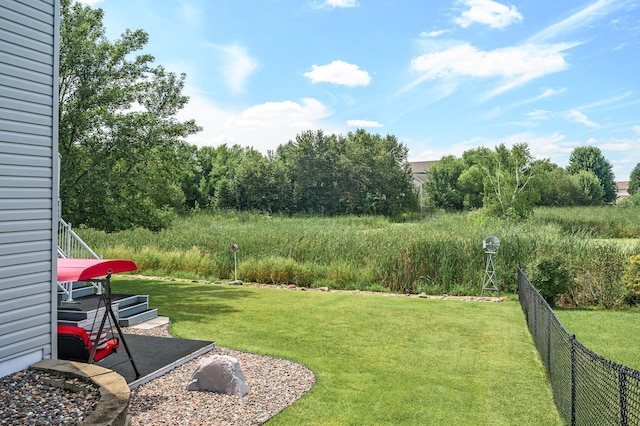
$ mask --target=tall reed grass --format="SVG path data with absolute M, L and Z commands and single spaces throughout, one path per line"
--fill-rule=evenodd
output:
M 606 216 L 597 209 L 564 210 L 565 217 L 545 209 L 532 220 L 520 224 L 491 219 L 475 214 L 437 214 L 416 222 L 394 223 L 383 217 L 296 218 L 278 217 L 255 213 L 201 212 L 180 219 L 171 228 L 155 233 L 140 228 L 111 234 L 89 229 L 78 230 L 81 236 L 99 253 L 108 258 L 129 258 L 136 262 L 142 274 L 194 279 L 223 280 L 234 278 L 234 261 L 231 244 L 238 244 L 238 278 L 245 281 L 313 287 L 327 286 L 338 289 L 383 289 L 396 292 L 442 294 L 480 294 L 487 259 L 481 243 L 488 235 L 495 235 L 501 240 L 501 245 L 495 260 L 500 289 L 507 292 L 515 292 L 517 266 L 530 267 L 544 256 L 559 256 L 569 266 L 605 280 L 590 268 L 598 266 L 603 243 L 620 255 L 608 258 L 623 259 L 640 252 L 638 240 L 625 240 L 625 244 L 592 238 L 619 225 L 612 224 L 587 231 L 584 226 L 595 211 L 603 221 Z M 620 220 L 626 224 L 620 228 L 630 229 L 631 220 L 611 215 L 613 222 Z M 570 216 L 576 217 L 576 226 L 570 226 Z

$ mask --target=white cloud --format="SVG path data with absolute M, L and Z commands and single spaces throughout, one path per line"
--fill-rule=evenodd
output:
M 540 109 L 536 109 L 526 114 L 526 116 L 532 119 L 537 120 L 547 120 L 549 117 L 550 111 Z
M 420 33 L 420 37 L 427 38 L 434 38 L 439 37 L 439 36 L 450 32 L 450 30 L 433 30 L 435 31 L 424 32 Z
M 178 115 L 179 120 L 195 119 L 198 125 L 204 128 L 201 132 L 188 138 L 188 142 L 197 146 L 215 146 L 223 144 L 251 147 L 265 154 L 270 150 L 275 150 L 278 146 L 295 139 L 296 135 L 307 130 L 314 130 L 322 128 L 329 132 L 327 125 L 320 122 L 332 114 L 325 105 L 314 99 L 306 98 L 298 102 L 293 101 L 269 102 L 252 106 L 240 111 L 227 110 L 222 108 L 199 94 L 188 89 L 184 92 L 190 96 L 190 101 Z
M 221 45 L 211 44 L 222 56 L 222 64 L 220 70 L 230 90 L 237 94 L 246 92 L 245 85 L 248 78 L 258 67 L 258 62 L 250 56 L 244 47 L 237 44 L 227 45 Z
M 537 159 L 544 159 L 549 158 L 553 162 L 563 167 L 567 165 L 569 157 L 574 148 L 581 145 L 578 141 L 568 141 L 565 135 L 559 132 L 543 135 L 539 135 L 529 132 L 522 132 L 501 137 L 477 137 L 444 147 L 433 148 L 432 146 L 426 147 L 429 143 L 422 144 L 418 150 L 411 150 L 409 154 L 410 161 L 439 160 L 442 156 L 449 155 L 454 155 L 460 158 L 465 151 L 479 147 L 485 147 L 492 149 L 496 146 L 503 144 L 510 148 L 517 143 L 526 143 L 528 146 L 533 157 Z
M 371 78 L 367 71 L 362 70 L 356 65 L 339 60 L 336 60 L 329 64 L 320 66 L 316 65 L 312 65 L 312 70 L 303 75 L 310 79 L 312 83 L 331 83 L 350 87 L 361 86 L 366 86 L 371 82 Z
M 103 1 L 104 0 L 76 0 L 77 2 L 86 4 L 92 6 Z
M 596 146 L 602 150 L 605 156 L 612 164 L 616 180 L 628 180 L 632 169 L 636 164 L 640 163 L 640 152 L 637 148 L 640 144 L 640 139 L 634 136 L 625 138 L 611 138 L 604 140 L 599 140 L 591 137 L 587 142 L 588 145 Z
M 628 44 L 627 42 L 623 42 L 619 44 L 610 50 L 614 51 L 618 51 L 623 49 L 628 46 Z
M 612 140 L 609 142 L 601 144 L 600 148 L 605 151 L 611 151 L 622 152 L 631 150 L 634 146 L 638 144 L 638 140 L 630 140 L 626 139 L 624 140 Z
M 512 24 L 523 20 L 523 16 L 514 5 L 509 6 L 490 0 L 462 0 L 461 2 L 469 8 L 463 12 L 461 16 L 455 19 L 454 22 L 463 28 L 466 28 L 472 24 L 477 23 L 487 25 L 492 28 L 501 29 L 506 27 Z
M 633 126 L 632 129 L 633 131 L 637 132 L 640 137 L 640 126 Z
M 604 106 L 614 105 L 618 105 L 619 101 L 623 100 L 632 95 L 632 91 L 625 92 L 625 93 L 596 101 L 589 104 L 579 106 L 577 109 L 583 110 L 587 109 L 598 108 Z
M 535 98 L 535 101 L 539 100 L 560 94 L 565 92 L 567 88 L 562 88 L 560 89 L 547 89 L 539 96 Z
M 567 141 L 565 135 L 559 132 L 543 135 L 538 135 L 528 132 L 508 136 L 502 140 L 506 145 L 511 146 L 516 143 L 527 143 L 530 149 L 531 154 L 537 159 L 551 158 L 557 164 L 557 158 L 568 162 L 568 157 L 573 149 L 579 143 Z
M 356 7 L 359 5 L 357 0 L 327 0 L 323 2 L 313 1 L 313 7 L 319 9 L 328 8 L 326 9 L 343 8 L 347 8 Z
M 579 28 L 586 26 L 610 13 L 623 7 L 630 2 L 627 0 L 598 0 L 594 2 L 561 21 L 546 28 L 539 32 L 529 39 L 529 42 L 537 43 L 546 42 L 557 38 L 562 35 L 565 35 Z
M 588 118 L 588 116 L 581 112 L 577 110 L 572 110 L 567 113 L 567 117 L 569 120 L 577 122 L 586 126 L 594 128 L 599 127 L 599 125 Z
M 204 14 L 202 10 L 197 6 L 191 2 L 185 0 L 181 0 L 180 3 L 181 14 L 183 18 L 187 25 L 200 27 L 202 25 Z
M 365 120 L 360 120 L 354 119 L 356 120 L 348 120 L 346 124 L 350 127 L 367 128 L 376 128 L 385 127 L 380 123 L 375 121 Z
M 491 111 L 486 114 L 486 118 L 495 118 L 512 110 L 520 106 L 538 102 L 539 101 L 565 92 L 567 88 L 562 88 L 558 89 L 545 89 L 538 95 L 528 98 L 517 101 L 507 105 L 503 105 L 496 107 Z M 545 111 L 543 110 L 536 110 L 527 114 L 527 115 L 532 114 L 531 118 L 537 119 L 533 116 L 535 111 Z M 546 111 L 547 115 L 551 113 L 551 111 Z M 543 117 L 539 116 L 538 119 L 543 119 Z M 527 123 L 528 126 L 532 123 Z M 549 117 L 544 117 L 545 119 Z
M 413 59 L 411 63 L 412 69 L 422 74 L 411 86 L 412 87 L 426 80 L 445 79 L 453 79 L 461 77 L 484 78 L 498 78 L 502 80 L 502 85 L 490 92 L 487 97 L 491 97 L 542 76 L 564 70 L 568 67 L 562 52 L 575 44 L 561 43 L 550 45 L 529 45 L 501 48 L 490 51 L 482 51 L 469 44 L 464 43 L 439 51 L 423 55 Z
M 524 105 L 537 102 L 544 99 L 564 93 L 566 90 L 566 88 L 554 89 L 546 88 L 541 94 L 516 102 L 509 107 L 509 110 L 517 106 Z

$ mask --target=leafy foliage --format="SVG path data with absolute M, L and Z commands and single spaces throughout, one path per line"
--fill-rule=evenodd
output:
M 582 171 L 590 171 L 597 177 L 603 190 L 602 198 L 599 200 L 593 200 L 599 203 L 610 203 L 616 200 L 616 186 L 611 164 L 602 154 L 599 148 L 590 146 L 575 148 L 571 154 L 567 168 L 570 174 L 575 175 Z M 593 196 L 595 193 L 587 194 Z
M 149 40 L 143 30 L 127 31 L 119 39 L 112 42 L 106 38 L 102 10 L 63 0 L 61 4 L 59 108 L 59 151 L 61 155 L 61 175 L 60 190 L 63 214 L 69 221 L 111 231 L 138 226 L 159 229 L 168 225 L 176 209 L 181 208 L 185 201 L 180 182 L 183 174 L 192 164 L 183 138 L 199 130 L 194 121 L 178 122 L 174 116 L 189 101 L 182 93 L 185 75 L 177 76 L 160 66 L 152 67 L 153 56 L 137 53 Z
M 627 296 L 627 301 L 633 304 L 637 304 L 640 300 L 640 254 L 638 254 L 629 258 L 629 262 L 626 266 L 622 279 L 628 293 Z
M 188 204 L 242 210 L 266 211 L 270 213 L 338 215 L 345 214 L 376 214 L 395 216 L 417 210 L 417 200 L 407 159 L 407 149 L 392 136 L 371 135 L 363 130 L 359 130 L 346 136 L 309 131 L 300 133 L 295 140 L 279 146 L 276 152 L 265 156 L 250 148 L 221 146 L 217 148 L 203 147 L 195 152 L 200 177 L 194 174 L 182 184 L 192 193 Z
M 559 257 L 543 258 L 539 260 L 535 267 L 535 271 L 531 281 L 534 286 L 551 307 L 554 307 L 559 297 L 567 291 L 571 287 L 570 283 L 571 277 L 570 271 L 563 265 L 563 260 Z
M 486 174 L 484 205 L 490 213 L 508 219 L 523 219 L 531 215 L 533 211 L 533 207 L 539 199 L 539 194 L 531 190 L 530 183 L 533 176 L 531 169 L 531 163 L 533 159 L 526 144 L 517 144 L 510 150 L 502 144 L 497 147 L 494 155 L 483 160 L 482 166 Z
M 426 171 L 426 179 L 423 186 L 430 207 L 450 210 L 477 209 L 483 207 L 486 214 L 503 218 L 519 220 L 530 216 L 534 206 L 540 199 L 540 185 L 536 186 L 534 177 L 533 160 L 527 144 L 515 144 L 511 150 L 503 144 L 498 146 L 492 151 L 484 147 L 465 151 L 461 159 L 451 156 L 445 156 Z
M 540 200 L 536 205 L 543 206 L 551 206 L 555 207 L 587 205 L 588 204 L 583 190 L 576 180 L 563 168 L 546 160 L 537 160 L 532 163 L 532 172 L 536 178 L 531 182 L 540 196 Z
M 630 177 L 628 192 L 631 195 L 637 194 L 640 189 L 640 163 L 638 163 L 631 172 Z
M 622 282 L 622 277 L 627 259 L 623 251 L 611 244 L 595 244 L 578 255 L 574 261 L 574 267 L 576 271 L 575 285 L 570 292 L 575 302 L 580 306 L 598 305 L 608 309 L 619 307 L 624 303 L 626 290 Z
M 446 156 L 426 170 L 426 179 L 423 185 L 426 195 L 428 205 L 435 208 L 442 208 L 446 210 L 462 210 L 464 205 L 464 196 L 460 186 L 459 179 L 465 168 L 464 161 L 453 156 Z
M 636 192 L 636 193 L 627 198 L 626 198 L 622 200 L 618 203 L 617 207 L 623 209 L 632 209 L 639 208 L 640 206 L 640 193 Z
M 591 170 L 581 170 L 572 176 L 576 185 L 581 188 L 584 195 L 585 205 L 602 205 L 604 198 L 604 189 L 600 180 Z

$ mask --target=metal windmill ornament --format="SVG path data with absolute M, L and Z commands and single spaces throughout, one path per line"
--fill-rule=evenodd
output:
M 483 248 L 487 256 L 485 267 L 485 271 L 481 295 L 483 298 L 485 290 L 490 291 L 495 291 L 499 297 L 498 279 L 497 278 L 494 260 L 494 256 L 497 252 L 501 243 L 498 238 L 494 236 L 488 236 L 483 242 Z

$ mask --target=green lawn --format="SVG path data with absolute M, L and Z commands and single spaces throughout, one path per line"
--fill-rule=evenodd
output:
M 469 425 L 562 425 L 552 400 L 552 395 L 517 301 L 490 303 L 420 299 L 416 298 L 360 295 L 332 292 L 279 290 L 242 286 L 118 279 L 113 282 L 114 293 L 150 294 L 152 306 L 172 319 L 171 332 L 178 337 L 211 340 L 222 346 L 289 359 L 307 365 L 317 375 L 317 383 L 309 393 L 270 421 L 269 425 L 319 424 L 324 425 L 402 424 L 413 425 Z
M 638 344 L 640 333 L 640 311 L 636 310 L 619 311 L 588 309 L 557 309 L 556 314 L 569 333 L 575 334 L 577 340 L 588 348 L 602 357 L 640 371 L 640 350 L 638 350 Z

